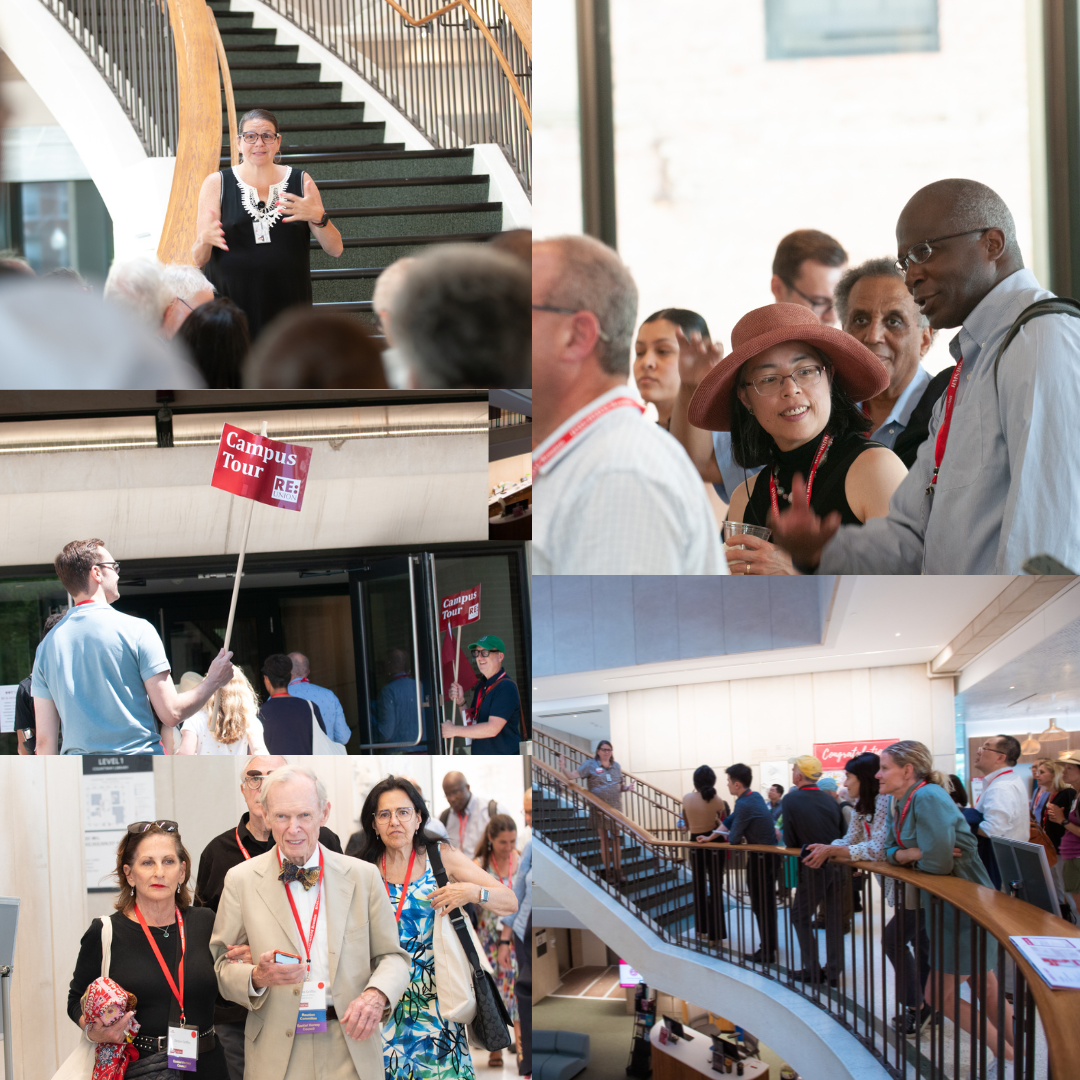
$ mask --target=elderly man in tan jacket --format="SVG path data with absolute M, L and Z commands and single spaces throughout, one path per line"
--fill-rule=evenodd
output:
M 307 767 L 287 766 L 274 771 L 263 783 L 261 800 L 277 846 L 231 869 L 226 877 L 211 943 L 220 991 L 224 997 L 247 1007 L 245 1080 L 379 1080 L 385 1074 L 379 1029 L 409 983 L 410 957 L 400 946 L 393 911 L 376 867 L 326 849 L 318 843 L 319 828 L 328 820 L 330 807 L 322 782 Z M 325 1005 L 325 1031 L 316 1030 L 322 1019 L 318 1006 Z M 281 954 L 300 957 L 297 964 Z

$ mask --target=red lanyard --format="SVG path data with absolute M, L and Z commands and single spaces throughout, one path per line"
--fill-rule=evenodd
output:
M 507 674 L 505 669 L 500 671 L 497 676 L 478 691 L 477 698 L 475 705 L 472 711 L 474 717 L 478 716 L 481 705 L 486 695 L 491 688 L 499 683 Z
M 869 840 L 871 836 L 871 826 L 868 820 L 864 819 L 864 825 L 866 833 L 867 839 Z
M 410 877 L 413 869 L 416 851 L 414 847 L 411 853 L 401 894 L 395 914 L 395 918 L 399 923 L 408 887 Z M 386 878 L 386 857 L 384 852 L 382 860 L 382 870 L 384 882 L 388 897 L 393 902 L 390 892 L 389 884 Z
M 186 942 L 183 922 L 180 910 L 176 908 L 176 917 L 181 943 L 181 955 L 178 968 L 179 982 L 179 990 L 168 968 L 143 916 L 136 902 L 135 907 L 137 918 L 150 945 L 172 992 L 179 1005 L 181 1025 L 185 1025 L 185 1017 L 183 1001 L 184 993 L 184 960 L 186 949 Z
M 547 465 L 577 436 L 600 418 L 617 409 L 625 407 L 637 408 L 640 414 L 644 412 L 644 406 L 631 398 L 620 396 L 612 399 L 595 409 L 573 425 L 538 457 L 533 457 L 533 468 L 535 473 L 539 472 Z
M 498 867 L 497 862 L 493 856 L 492 862 L 496 870 L 496 875 L 501 883 L 506 885 L 509 888 L 513 888 L 513 851 L 510 852 L 509 862 L 508 879 L 504 882 Z
M 464 813 L 459 816 L 459 850 L 462 850 L 464 845 L 464 831 L 465 831 L 468 814 Z
M 813 461 L 807 481 L 807 505 L 809 506 L 815 475 L 819 465 L 833 440 L 832 435 L 826 434 Z M 770 498 L 773 513 L 779 518 L 779 508 L 777 494 L 777 487 L 774 469 L 770 474 Z
M 240 840 L 239 836 L 238 827 L 236 828 L 236 840 L 239 848 L 244 856 L 245 860 L 250 860 L 251 856 Z
M 935 449 L 935 466 L 929 487 L 936 485 L 939 470 L 945 452 L 955 400 L 956 393 L 962 368 L 963 358 L 961 357 L 948 384 L 943 419 L 936 438 Z
M 805 785 L 799 790 L 804 791 L 818 791 L 821 789 L 816 785 Z
M 319 851 L 319 862 L 320 872 L 319 889 L 314 908 L 309 930 L 309 936 L 305 938 L 295 903 L 288 882 L 283 882 L 301 940 L 306 950 L 305 957 L 310 974 L 310 956 L 316 930 L 321 901 L 323 876 L 322 872 L 323 866 L 323 856 L 320 846 Z M 281 858 L 279 849 L 275 848 L 280 866 L 281 866 Z
M 898 846 L 907 849 L 900 837 L 900 833 L 909 810 L 914 795 L 919 788 L 926 785 L 927 781 L 924 780 L 914 787 L 909 794 L 899 818 L 898 823 L 894 818 L 894 833 Z
M 975 805 L 977 807 L 981 801 L 981 799 L 993 782 L 1001 776 L 1007 775 L 1013 772 L 1012 768 L 1005 770 L 995 776 L 985 784 L 979 796 L 976 800 Z
M 86 601 L 79 602 L 73 605 L 74 607 L 83 606 L 87 604 L 91 604 L 95 602 L 94 600 L 88 600 Z

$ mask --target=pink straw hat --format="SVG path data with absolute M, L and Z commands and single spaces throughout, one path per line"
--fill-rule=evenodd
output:
M 691 401 L 688 412 L 690 422 L 699 428 L 715 431 L 730 431 L 732 392 L 744 364 L 767 349 L 784 342 L 800 340 L 816 347 L 831 360 L 835 382 L 856 402 L 865 401 L 882 392 L 889 384 L 889 376 L 881 360 L 854 337 L 833 327 L 823 325 L 809 308 L 794 304 L 774 303 L 751 311 L 742 317 L 731 332 L 732 351 L 719 362 L 701 382 Z

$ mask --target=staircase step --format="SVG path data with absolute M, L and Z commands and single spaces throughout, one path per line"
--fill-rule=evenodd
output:
M 419 236 L 398 239 L 394 238 L 344 238 L 344 252 L 338 259 L 334 259 L 321 250 L 315 239 L 311 241 L 311 269 L 385 268 L 401 257 L 420 254 L 432 244 L 451 242 L 486 242 L 498 233 L 479 233 L 475 234 Z
M 208 5 L 215 14 L 229 12 L 231 0 L 207 0 Z
M 215 17 L 219 30 L 223 35 L 228 30 L 251 28 L 254 16 L 252 12 L 215 11 Z
M 310 172 L 315 180 L 319 179 L 318 167 L 328 162 L 333 163 L 339 159 L 346 160 L 381 151 L 400 151 L 403 147 L 402 143 L 371 142 L 363 145 L 363 149 L 346 153 L 335 153 L 327 149 L 316 154 L 282 154 L 278 162 Z M 228 159 L 222 152 L 222 163 L 227 163 Z
M 273 98 L 280 108 L 283 103 L 294 105 L 312 103 L 341 102 L 341 83 L 299 82 L 284 85 L 280 83 L 263 83 L 252 86 L 238 85 L 234 82 L 233 89 L 235 106 L 238 113 L 249 109 L 269 107 L 264 104 L 269 96 Z M 221 95 L 222 107 L 226 105 L 223 89 Z M 277 108 L 271 107 L 272 112 Z
M 236 27 L 222 26 L 219 21 L 219 30 L 223 43 L 227 50 L 238 46 L 267 45 L 275 45 L 277 32 L 272 28 Z
M 262 63 L 246 61 L 234 63 L 230 58 L 230 79 L 235 80 L 261 80 L 278 86 L 296 82 L 307 82 L 318 78 L 321 72 L 321 65 L 317 63 Z
M 465 233 L 498 232 L 501 224 L 501 203 L 486 203 L 469 206 L 444 206 L 369 208 L 339 208 L 333 215 L 335 223 L 344 237 L 404 237 L 429 235 L 434 231 L 455 236 Z
M 372 144 L 401 146 L 401 143 L 389 144 L 384 143 L 385 125 L 382 121 L 351 125 L 347 132 L 340 131 L 326 134 L 323 142 L 309 143 L 298 141 L 294 132 L 284 132 L 280 152 L 285 155 L 303 155 L 333 153 L 361 153 L 370 151 Z M 223 129 L 223 152 L 231 133 Z M 348 141 L 341 142 L 343 135 Z
M 371 308 L 371 302 L 317 302 L 313 305 L 318 311 L 339 314 L 345 314 L 355 318 L 365 324 L 365 328 L 369 330 L 373 336 L 381 334 L 377 317 Z
M 312 291 L 314 301 L 331 303 L 346 302 L 358 302 L 370 304 L 377 278 L 382 272 L 382 268 L 362 268 L 359 272 L 372 275 L 370 277 L 352 278 L 345 276 L 353 271 L 340 271 L 340 277 L 319 277 L 315 275 L 334 273 L 331 271 L 313 271 L 312 276 Z
M 299 47 L 295 45 L 282 46 L 278 45 L 253 45 L 237 46 L 226 46 L 226 58 L 230 67 L 230 72 L 244 63 L 251 63 L 261 60 L 269 62 L 296 62 L 298 58 Z
M 327 180 L 340 180 L 432 177 L 449 174 L 468 175 L 472 172 L 472 150 L 406 151 L 377 151 L 342 155 L 300 156 L 288 163 L 305 167 L 319 184 Z

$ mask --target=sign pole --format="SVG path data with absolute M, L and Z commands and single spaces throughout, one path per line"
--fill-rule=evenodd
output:
M 457 626 L 457 636 L 454 663 L 454 683 L 458 681 L 460 654 L 460 649 L 461 625 Z M 456 700 L 453 703 L 452 718 L 451 723 L 456 723 L 456 715 L 458 706 Z M 455 738 L 450 738 L 449 754 L 453 756 L 454 748 Z
M 249 498 L 245 524 L 239 554 L 224 642 L 225 652 L 229 650 L 242 573 L 255 500 Z M 221 701 L 220 694 L 216 694 L 214 713 L 210 726 L 211 731 L 215 731 L 220 710 Z M 267 421 L 262 421 L 261 433 L 264 438 L 267 434 Z

